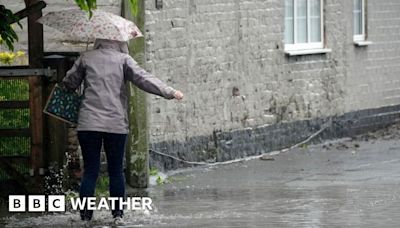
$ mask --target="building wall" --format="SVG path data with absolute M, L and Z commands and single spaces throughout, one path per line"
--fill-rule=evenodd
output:
M 374 43 L 366 47 L 355 47 L 352 43 L 352 37 L 350 36 L 346 39 L 347 68 L 348 74 L 346 82 L 346 96 L 345 111 L 351 111 L 400 104 L 400 1 L 394 0 L 388 0 L 378 1 L 368 0 L 368 27 L 367 29 L 368 39 Z M 347 26 L 347 32 L 351 34 L 352 29 L 351 24 Z M 349 1 L 346 5 L 352 5 Z M 348 9 L 347 14 L 352 13 Z
M 343 114 L 346 110 L 346 83 L 350 74 L 347 54 L 349 34 L 347 30 L 348 22 L 352 20 L 352 13 L 345 10 L 347 0 L 327 0 L 325 6 L 325 23 L 327 47 L 332 49 L 332 53 L 291 57 L 284 54 L 283 44 L 284 0 L 164 0 L 163 10 L 156 9 L 154 0 L 146 0 L 146 52 L 147 58 L 146 67 L 156 75 L 184 92 L 186 96 L 183 102 L 166 101 L 153 96 L 150 102 L 151 143 L 155 143 L 173 140 L 184 141 L 192 137 L 212 135 L 214 132 L 231 130 L 270 124 L 323 117 Z

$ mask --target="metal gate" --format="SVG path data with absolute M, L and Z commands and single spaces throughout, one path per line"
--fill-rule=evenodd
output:
M 39 180 L 31 177 L 39 177 L 43 172 L 43 117 L 42 110 L 43 106 L 42 87 L 42 76 L 50 74 L 49 70 L 41 69 L 0 69 L 0 182 L 13 181 L 28 191 L 33 190 L 31 184 Z

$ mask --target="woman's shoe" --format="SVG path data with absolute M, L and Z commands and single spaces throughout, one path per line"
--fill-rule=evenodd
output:
M 122 225 L 123 223 L 123 211 L 121 210 L 117 211 L 113 211 L 112 215 L 113 215 L 114 220 L 114 224 L 117 225 Z

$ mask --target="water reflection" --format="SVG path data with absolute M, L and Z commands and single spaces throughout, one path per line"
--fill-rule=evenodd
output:
M 400 177 L 398 173 L 400 161 L 395 150 L 384 150 L 385 147 L 400 148 L 396 140 L 367 145 L 367 149 L 355 154 L 348 151 L 324 151 L 319 148 L 311 148 L 281 155 L 273 162 L 268 163 L 258 160 L 207 169 L 194 170 L 173 176 L 176 181 L 165 185 L 152 187 L 146 192 L 130 194 L 152 197 L 155 210 L 150 213 L 136 212 L 125 212 L 125 225 L 113 227 L 214 227 L 236 227 L 240 228 L 263 227 L 294 227 L 298 228 L 323 227 L 399 227 L 400 221 L 398 214 L 400 207 Z M 5 220 L 7 227 L 83 227 L 77 213 L 68 213 L 24 218 L 19 214 Z M 113 223 L 109 211 L 96 212 L 92 227 L 111 227 Z
M 386 221 L 386 224 L 400 224 L 400 220 L 395 215 L 400 208 L 398 191 L 392 191 L 400 186 L 393 185 L 375 186 L 349 186 L 345 185 L 316 187 L 315 188 L 290 186 L 266 186 L 255 188 L 227 189 L 186 187 L 173 190 L 169 189 L 155 188 L 149 193 L 153 199 L 155 210 L 149 214 L 137 212 L 127 212 L 125 218 L 125 224 L 117 227 L 242 227 L 348 227 L 352 226 L 361 227 L 374 227 L 370 224 L 379 224 L 379 218 L 385 218 L 389 214 L 394 214 L 390 221 Z M 22 219 L 18 216 L 13 216 L 7 220 L 7 227 L 77 227 L 85 225 L 80 222 L 77 212 L 64 214 L 46 215 Z M 96 212 L 92 227 L 99 227 L 112 226 L 113 222 L 108 211 Z

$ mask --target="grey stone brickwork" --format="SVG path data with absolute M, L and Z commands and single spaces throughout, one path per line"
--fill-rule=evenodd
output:
M 332 53 L 289 57 L 284 54 L 284 0 L 163 0 L 163 9 L 156 9 L 154 0 L 146 0 L 146 68 L 186 94 L 185 102 L 171 102 L 152 96 L 149 107 L 152 147 L 190 160 L 216 158 L 211 155 L 215 149 L 215 132 L 240 132 L 241 137 L 248 129 L 271 125 L 268 129 L 287 123 L 308 121 L 343 115 L 359 110 L 370 109 L 400 104 L 400 36 L 399 25 L 400 2 L 395 0 L 367 1 L 368 40 L 374 43 L 366 47 L 356 47 L 353 42 L 353 26 L 352 1 L 344 0 L 325 0 L 324 9 L 325 37 L 326 47 L 332 49 Z M 267 144 L 262 150 L 255 150 L 254 143 L 243 147 L 253 154 L 274 149 Z M 271 133 L 269 137 L 277 137 L 281 134 Z M 198 155 L 188 152 L 188 147 L 195 151 Z M 312 128 L 306 131 L 304 127 L 300 127 L 302 132 L 309 132 Z M 227 160 L 233 154 L 226 154 Z M 260 138 L 259 144 L 265 140 Z
M 394 0 L 386 0 L 380 1 L 368 0 L 367 24 L 368 24 L 367 32 L 368 38 L 373 44 L 366 47 L 354 47 L 351 42 L 352 40 L 350 36 L 346 39 L 346 47 L 347 73 L 345 86 L 346 92 L 346 100 L 345 111 L 351 111 L 384 106 L 388 106 L 400 104 L 400 7 L 400 1 Z M 347 24 L 347 33 L 352 32 L 352 27 Z M 347 8 L 352 4 L 349 1 Z M 352 12 L 347 9 L 347 14 Z
M 276 0 L 255 0 L 251 1 L 229 0 L 164 0 L 164 9 L 156 10 L 153 0 L 147 2 L 146 20 L 147 58 L 147 68 L 160 77 L 185 93 L 187 99 L 181 103 L 172 103 L 153 97 L 151 101 L 151 142 L 159 142 L 173 139 L 184 140 L 193 136 L 210 135 L 212 131 L 237 129 L 281 122 L 343 114 L 345 109 L 346 54 L 346 26 L 352 15 L 344 15 L 345 0 L 326 1 L 325 12 L 327 47 L 332 48 L 332 53 L 324 55 L 312 55 L 292 57 L 285 56 L 283 41 L 284 1 Z

